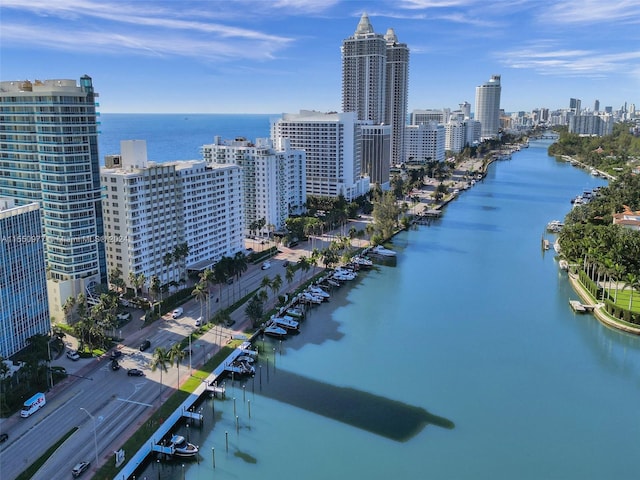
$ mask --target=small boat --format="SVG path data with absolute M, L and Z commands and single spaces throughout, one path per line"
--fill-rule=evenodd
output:
M 255 367 L 246 361 L 242 361 L 237 359 L 230 364 L 226 365 L 224 369 L 228 372 L 237 375 L 245 376 L 246 375 L 255 375 Z
M 381 245 L 378 245 L 372 249 L 371 252 L 378 255 L 392 257 L 392 256 L 396 256 L 396 252 L 390 249 L 385 248 Z
M 302 297 L 301 297 L 304 301 L 313 303 L 317 304 L 321 304 L 322 303 L 324 299 L 318 296 L 313 294 L 310 292 L 306 291 L 302 293 Z
M 276 326 L 281 327 L 287 330 L 298 330 L 299 326 L 299 322 L 295 321 L 293 318 L 287 316 L 283 317 L 272 316 L 271 319 Z
M 550 246 L 550 244 L 549 240 L 545 239 L 543 239 L 543 245 L 542 245 L 544 250 L 549 250 Z
M 352 262 L 353 262 L 361 267 L 369 267 L 373 266 L 373 262 L 368 258 L 363 256 L 357 255 L 352 258 Z
M 563 223 L 558 220 L 553 220 L 548 223 L 546 228 L 548 232 L 556 233 L 560 231 L 564 225 Z
M 569 302 L 572 309 L 577 313 L 584 313 L 587 311 L 584 305 L 580 302 L 576 300 L 570 300 Z
M 562 259 L 558 262 L 559 264 L 559 268 L 563 270 L 568 270 L 569 268 L 568 260 Z
M 270 324 L 264 329 L 264 333 L 267 335 L 275 337 L 284 337 L 287 335 L 287 331 L 285 329 L 274 324 Z
M 291 307 L 285 311 L 286 314 L 292 317 L 297 318 L 303 318 L 304 316 L 304 312 L 300 309 L 296 307 Z
M 331 295 L 319 287 L 315 286 L 316 285 L 312 285 L 307 288 L 309 292 L 317 296 L 319 296 L 325 298 L 329 298 L 330 296 Z
M 199 451 L 199 447 L 186 441 L 185 437 L 178 435 L 172 435 L 169 447 L 173 448 L 175 456 L 184 457 L 192 457 L 197 455 Z

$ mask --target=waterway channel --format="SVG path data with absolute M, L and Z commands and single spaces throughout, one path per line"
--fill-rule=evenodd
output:
M 551 250 L 541 250 L 541 239 L 548 221 L 562 218 L 571 207 L 570 198 L 606 182 L 546 155 L 547 141 L 536 141 L 509 160 L 492 164 L 485 179 L 450 204 L 441 219 L 398 235 L 392 243 L 398 254 L 396 266 L 381 266 L 334 293 L 330 302 L 312 311 L 297 336 L 282 342 L 258 342 L 258 346 L 270 354 L 255 378 L 228 385 L 228 399 L 203 401 L 204 426 L 179 429 L 202 449 L 199 462 L 154 462 L 137 478 L 202 480 L 259 478 L 263 480 L 371 478 L 492 479 L 638 479 L 637 445 L 640 438 L 640 338 L 605 328 L 590 315 L 574 315 L 567 301 L 575 297 Z

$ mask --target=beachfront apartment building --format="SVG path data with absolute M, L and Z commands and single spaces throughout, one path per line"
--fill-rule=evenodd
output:
M 386 71 L 385 94 L 386 105 L 385 110 L 385 123 L 391 126 L 391 154 L 390 163 L 395 164 L 399 163 L 406 158 L 404 149 L 405 145 L 405 133 L 408 102 L 409 56 L 409 49 L 406 43 L 400 43 L 393 29 L 389 28 L 384 36 L 386 43 Z
M 446 108 L 441 110 L 433 109 L 416 109 L 412 110 L 409 116 L 409 124 L 412 125 L 426 124 L 433 122 L 444 124 L 448 122 L 451 113 L 450 109 Z
M 436 122 L 428 122 L 417 125 L 407 125 L 406 132 L 406 141 L 405 150 L 407 153 L 407 163 L 422 163 L 430 161 L 437 161 L 441 162 L 445 160 L 445 126 Z
M 362 171 L 364 176 L 368 176 L 371 184 L 379 185 L 382 190 L 388 190 L 390 186 L 391 151 L 390 146 L 392 139 L 392 130 L 390 125 L 378 125 L 360 124 L 361 136 L 361 141 Z
M 47 334 L 51 328 L 47 291 L 46 267 L 42 239 L 42 222 L 39 204 L 36 202 L 16 207 L 14 199 L 0 197 L 0 356 L 6 359 L 28 346 L 28 339 L 37 334 Z
M 95 287 L 107 281 L 99 170 L 97 104 L 91 77 L 85 75 L 78 81 L 66 79 L 0 82 L 0 196 L 13 198 L 18 206 L 37 202 L 41 208 L 43 248 L 47 266 L 47 285 L 50 313 L 55 320 L 65 318 L 62 306 L 68 298 L 84 293 L 91 303 L 94 299 Z
M 474 119 L 480 122 L 481 126 L 481 139 L 485 139 L 496 138 L 499 132 L 500 124 L 501 75 L 492 75 L 488 81 L 476 87 L 475 108 L 475 112 Z
M 136 282 L 132 279 L 141 277 L 145 280 L 143 290 L 148 290 L 151 278 L 157 276 L 161 285 L 177 284 L 184 280 L 187 269 L 200 271 L 212 266 L 224 256 L 231 256 L 244 249 L 243 240 L 242 182 L 240 169 L 233 165 L 211 168 L 202 160 L 157 163 L 148 161 L 145 140 L 127 140 L 121 142 L 121 154 L 105 156 L 105 166 L 101 171 L 101 180 L 104 190 L 104 214 L 109 272 L 119 269 L 128 287 L 134 289 Z M 185 243 L 188 247 L 187 256 L 179 251 Z
M 314 111 L 302 110 L 297 114 L 286 113 L 281 117 L 271 121 L 271 138 L 276 149 L 282 149 L 287 142 L 294 149 L 304 150 L 306 155 L 306 194 L 311 195 L 336 198 L 341 194 L 349 201 L 367 193 L 370 186 L 370 179 L 362 171 L 362 132 L 361 125 L 371 125 L 372 121 L 358 121 L 355 112 L 339 113 L 325 113 Z
M 242 173 L 244 216 L 244 234 L 250 235 L 256 223 L 264 219 L 264 225 L 258 233 L 266 234 L 272 231 L 284 231 L 286 220 L 293 214 L 303 214 L 306 202 L 306 155 L 303 150 L 291 148 L 290 142 L 286 139 L 281 142 L 279 149 L 274 149 L 271 139 L 259 138 L 253 142 L 241 137 L 231 140 L 223 140 L 217 135 L 213 143 L 201 146 L 202 157 L 208 166 L 238 165 Z

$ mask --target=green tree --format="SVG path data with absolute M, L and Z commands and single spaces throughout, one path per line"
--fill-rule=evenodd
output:
M 180 375 L 179 370 L 180 364 L 186 355 L 185 351 L 181 347 L 180 342 L 176 342 L 167 353 L 170 364 L 174 364 L 177 368 L 178 376 L 178 390 L 180 387 Z
M 168 372 L 168 367 L 171 363 L 171 360 L 167 351 L 165 347 L 157 347 L 154 351 L 153 356 L 151 362 L 151 371 L 154 372 L 158 369 L 160 369 L 160 396 L 163 388 L 163 372 Z
M 264 308 L 263 301 L 258 293 L 257 295 L 252 296 L 247 305 L 245 309 L 245 313 L 252 323 L 253 328 L 256 328 L 259 324 L 264 314 Z

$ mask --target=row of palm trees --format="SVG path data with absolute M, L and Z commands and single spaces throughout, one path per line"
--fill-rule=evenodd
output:
M 239 278 L 248 268 L 248 263 L 247 258 L 242 252 L 238 252 L 232 257 L 224 256 L 214 265 L 213 269 L 207 269 L 202 272 L 199 277 L 199 281 L 192 292 L 195 299 L 199 302 L 201 311 L 201 317 L 205 318 L 207 322 L 211 320 L 212 316 L 211 311 L 211 294 L 210 287 L 217 285 L 219 286 L 218 301 L 220 298 L 221 288 L 222 284 L 226 283 L 231 279 L 235 278 L 236 282 L 234 282 L 240 292 Z M 206 317 L 205 316 L 205 306 L 206 308 Z
M 160 369 L 160 393 L 162 392 L 163 386 L 163 373 L 168 373 L 168 367 L 172 365 L 176 366 L 178 370 L 178 380 L 177 384 L 179 389 L 180 383 L 180 375 L 179 368 L 180 364 L 187 354 L 182 347 L 180 342 L 176 342 L 169 350 L 164 347 L 157 347 L 154 351 L 151 362 L 151 371 L 154 372 Z

